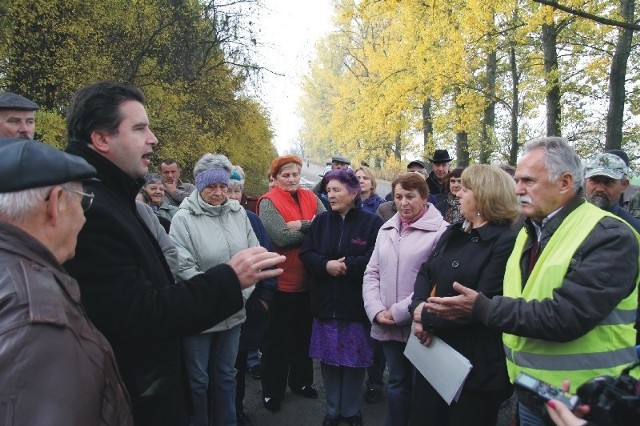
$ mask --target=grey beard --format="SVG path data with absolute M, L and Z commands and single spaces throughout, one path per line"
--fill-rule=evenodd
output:
M 593 195 L 589 200 L 589 202 L 598 207 L 605 210 L 611 208 L 613 204 L 611 204 L 609 200 L 606 196 L 598 195 Z

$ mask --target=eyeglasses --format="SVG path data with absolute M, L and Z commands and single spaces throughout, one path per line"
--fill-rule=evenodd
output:
M 92 204 L 93 200 L 95 196 L 92 192 L 87 193 L 73 189 L 65 188 L 64 189 L 69 192 L 75 193 L 82 196 L 81 203 L 84 212 L 88 211 L 90 208 Z

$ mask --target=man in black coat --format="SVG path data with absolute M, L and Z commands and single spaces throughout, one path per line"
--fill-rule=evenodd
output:
M 81 157 L 96 168 L 99 181 L 88 185 L 95 195 L 93 207 L 86 215 L 87 222 L 78 237 L 77 256 L 63 265 L 80 284 L 82 299 L 89 317 L 108 339 L 113 347 L 123 380 L 131 397 L 135 425 L 187 425 L 187 412 L 188 390 L 181 357 L 180 338 L 195 334 L 212 326 L 240 309 L 243 303 L 241 290 L 252 285 L 259 280 L 279 275 L 281 270 L 269 268 L 285 259 L 260 247 L 239 252 L 226 264 L 221 264 L 187 281 L 175 283 L 159 245 L 136 211 L 135 197 L 142 184 L 157 140 L 150 129 L 142 92 L 135 87 L 105 82 L 88 86 L 76 92 L 69 107 L 67 119 L 69 141 L 66 151 Z

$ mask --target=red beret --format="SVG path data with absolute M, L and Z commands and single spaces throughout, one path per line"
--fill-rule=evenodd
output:
M 274 178 L 276 177 L 282 167 L 287 164 L 294 163 L 301 167 L 302 167 L 302 160 L 298 156 L 294 155 L 284 155 L 286 156 L 281 156 L 277 158 L 272 162 L 270 170 L 270 175 Z

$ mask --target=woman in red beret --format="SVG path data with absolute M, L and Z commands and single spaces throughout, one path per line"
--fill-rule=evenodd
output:
M 311 319 L 308 283 L 304 268 L 298 256 L 300 247 L 311 222 L 315 215 L 326 210 L 323 205 L 313 192 L 300 187 L 301 159 L 295 155 L 280 156 L 272 163 L 270 174 L 275 180 L 275 187 L 261 197 L 258 203 L 258 213 L 273 243 L 275 251 L 286 256 L 286 260 L 280 267 L 285 271 L 278 279 L 277 291 L 269 307 L 269 314 L 262 347 L 262 368 L 263 405 L 272 412 L 278 412 L 288 384 L 292 392 L 308 398 L 317 398 L 318 394 L 313 385 L 313 365 L 308 353 L 311 333 Z

